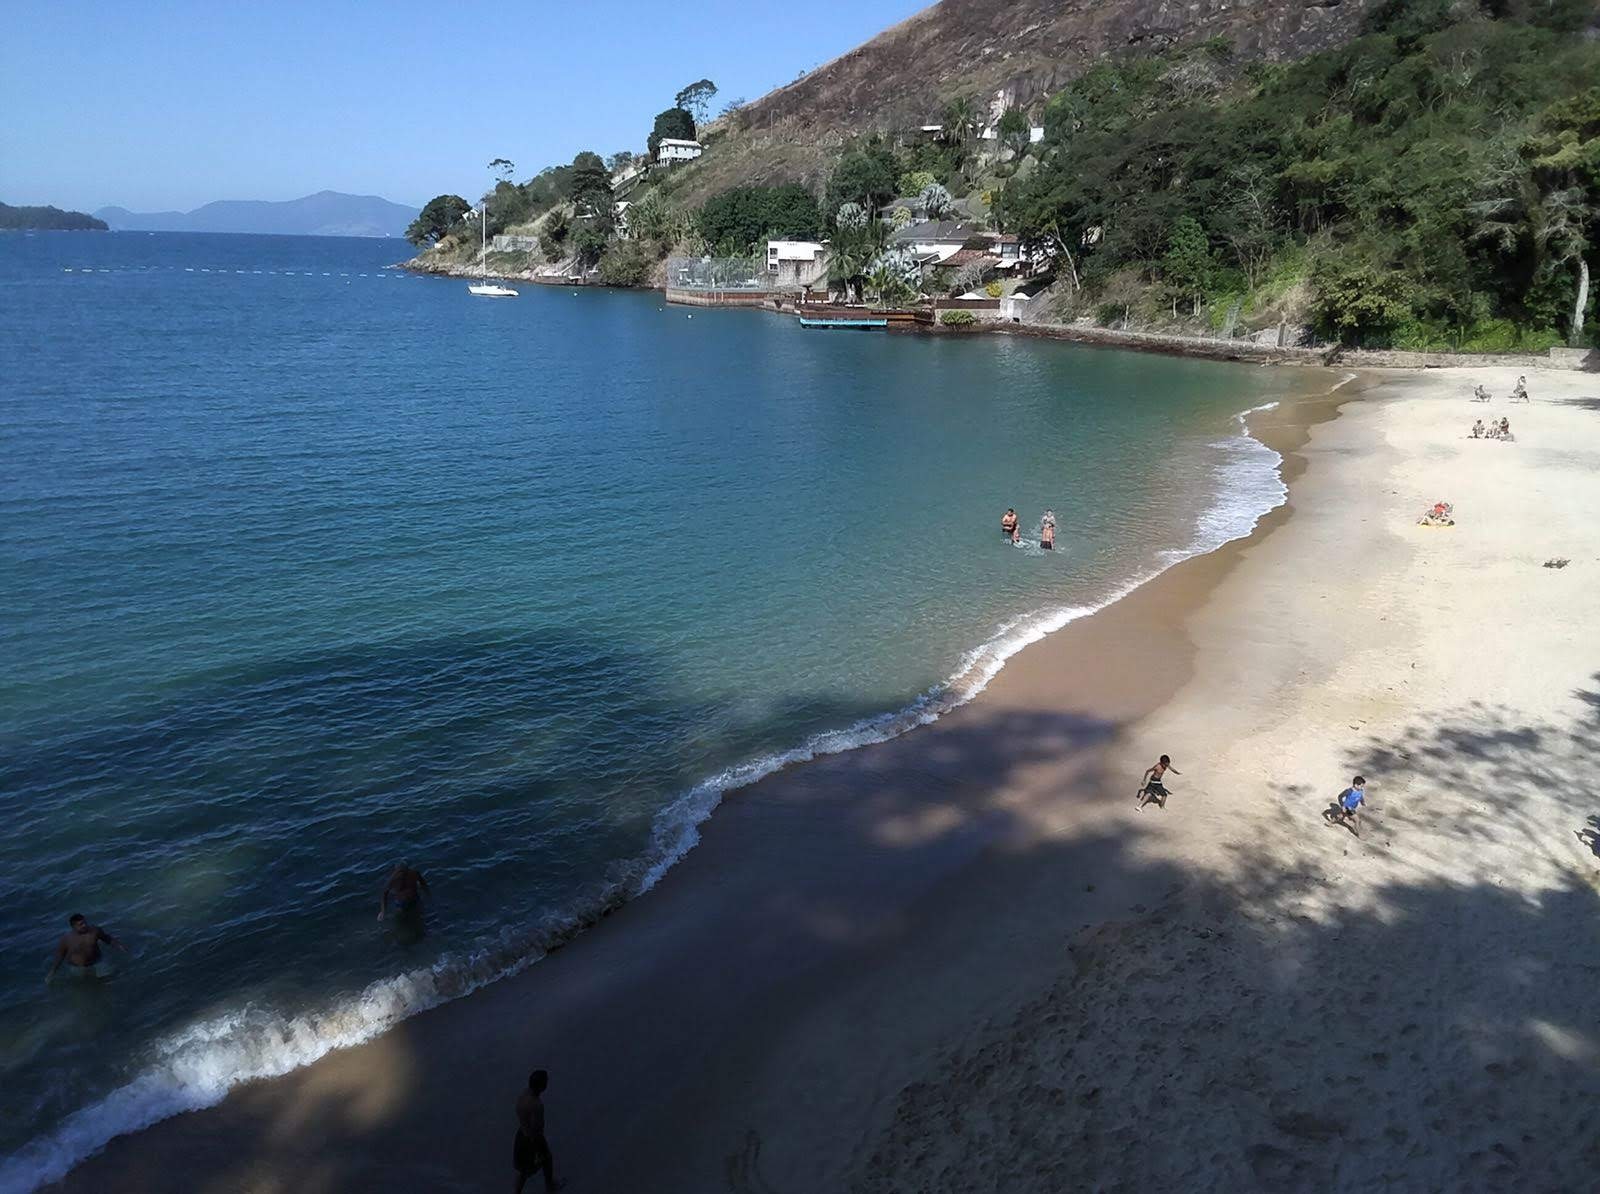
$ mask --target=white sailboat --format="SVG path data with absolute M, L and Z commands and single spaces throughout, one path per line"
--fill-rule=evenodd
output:
M 518 291 L 509 287 L 488 281 L 486 257 L 487 237 L 487 199 L 479 215 L 481 235 L 480 270 L 483 279 L 478 283 L 469 284 L 469 294 L 474 296 L 499 298 L 508 297 L 518 297 Z

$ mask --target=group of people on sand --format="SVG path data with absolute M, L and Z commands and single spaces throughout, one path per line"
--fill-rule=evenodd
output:
M 1482 419 L 1476 420 L 1469 434 L 1469 438 L 1509 440 L 1514 440 L 1507 418 L 1502 417 L 1497 423 L 1492 419 L 1486 427 Z
M 1349 828 L 1356 837 L 1360 838 L 1360 811 L 1364 803 L 1366 779 L 1357 774 L 1322 815 L 1331 824 L 1339 824 Z M 1167 774 L 1181 774 L 1172 764 L 1169 755 L 1162 754 L 1154 765 L 1146 769 L 1136 796 L 1136 806 L 1141 812 L 1149 803 L 1154 803 L 1165 810 L 1167 799 L 1171 794 L 1164 782 Z
M 1508 401 L 1528 403 L 1531 399 L 1527 387 L 1527 380 L 1525 376 L 1519 376 L 1511 392 L 1508 397 Z M 1492 401 L 1492 397 L 1486 386 L 1480 383 L 1474 387 L 1473 401 L 1486 402 Z
M 1003 536 L 1014 545 L 1021 543 L 1020 520 L 1014 508 L 1008 508 L 1001 520 L 1001 528 Z M 1046 510 L 1041 519 L 1039 546 L 1044 550 L 1054 550 L 1056 518 L 1052 510 Z

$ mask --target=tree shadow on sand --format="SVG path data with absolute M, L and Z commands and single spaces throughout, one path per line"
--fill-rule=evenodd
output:
M 1575 724 L 1526 724 L 1489 705 L 1361 750 L 1350 764 L 1373 780 L 1375 837 L 1331 852 L 1308 790 L 1268 829 L 1295 847 L 1273 864 L 1246 841 L 1225 873 L 1200 874 L 1153 860 L 1137 847 L 1150 821 L 1123 815 L 1128 777 L 1106 773 L 1098 751 L 1119 728 L 1080 713 L 974 708 L 934 733 L 820 761 L 733 797 L 712 821 L 696 862 L 523 976 L 407 1022 L 378 1041 L 271 1086 L 240 1089 L 220 1108 L 114 1144 L 71 1176 L 65 1188 L 358 1190 L 393 1184 L 461 1191 L 509 1181 L 510 1104 L 531 1064 L 552 1070 L 550 1125 L 559 1163 L 591 1189 L 799 1194 L 803 1191 L 1055 1191 L 1071 1189 L 1571 1189 L 1586 1186 L 1600 1161 L 1600 903 L 1592 860 L 1552 818 L 1551 785 L 1571 775 L 1600 714 L 1600 693 L 1583 691 Z M 1001 790 L 1065 755 L 1082 758 L 1072 831 L 1039 835 L 1034 811 Z M 1423 825 L 1454 847 L 1393 862 L 1385 846 Z M 1336 866 L 1388 867 L 1361 899 L 1342 899 Z M 1539 873 L 1507 888 L 1500 860 L 1520 856 Z M 941 882 L 960 872 L 962 904 L 940 905 Z M 1178 797 L 1166 817 L 1208 815 Z

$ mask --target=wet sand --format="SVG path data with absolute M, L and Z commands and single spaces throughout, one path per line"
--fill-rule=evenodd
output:
M 1475 413 L 1460 377 L 1364 377 L 1333 402 L 1304 400 L 1252 419 L 1253 428 L 1288 457 L 1291 500 L 1248 540 L 1178 566 L 1124 600 L 1020 653 L 974 703 L 896 741 L 794 767 L 732 796 L 704 828 L 702 844 L 654 890 L 527 971 L 283 1078 L 240 1087 L 221 1105 L 116 1141 L 60 1184 L 70 1190 L 481 1190 L 509 1184 L 513 1101 L 532 1066 L 550 1069 L 549 1128 L 573 1191 L 1046 1190 L 1087 1187 L 1338 1188 L 1382 1180 L 1465 1188 L 1523 1177 L 1537 1189 L 1594 1164 L 1595 1048 L 1595 855 L 1581 837 L 1584 811 L 1541 787 L 1545 767 L 1579 769 L 1575 735 L 1600 704 L 1580 697 L 1600 644 L 1557 652 L 1599 623 L 1596 534 L 1567 515 L 1526 527 L 1552 493 L 1600 477 L 1600 410 L 1543 405 L 1511 411 L 1518 444 L 1456 443 Z M 1374 823 L 1361 841 L 1319 817 L 1354 765 L 1369 767 Z M 1167 809 L 1134 810 L 1137 776 L 1163 750 L 1182 771 Z M 1516 557 L 1538 536 L 1570 542 L 1571 568 L 1545 570 Z M 1437 495 L 1456 500 L 1460 528 L 1428 533 L 1410 522 Z M 1600 390 L 1581 375 L 1548 375 L 1564 397 Z M 1472 1091 L 1471 1114 L 1447 1102 L 1453 1087 Z M 1489 487 L 1469 532 L 1471 493 Z

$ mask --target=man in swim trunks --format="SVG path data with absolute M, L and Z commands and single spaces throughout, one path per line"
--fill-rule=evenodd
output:
M 100 946 L 102 942 L 126 953 L 127 947 L 99 926 L 91 925 L 81 913 L 75 913 L 69 919 L 69 932 L 60 939 L 51 965 L 46 975 L 46 983 L 51 982 L 56 972 L 64 961 L 68 966 L 69 972 L 77 976 L 103 978 L 109 976 L 109 965 L 104 961 Z
M 424 895 L 431 896 L 431 891 L 422 873 L 402 860 L 392 871 L 382 892 L 378 920 L 385 919 L 391 897 L 395 900 L 397 914 L 403 915 L 421 911 L 421 902 Z
M 1005 537 L 1013 542 L 1017 542 L 1019 531 L 1019 518 L 1014 509 L 1009 508 L 1002 517 L 1001 524 L 1002 532 Z
M 515 1109 L 518 1126 L 514 1140 L 513 1161 L 516 1177 L 513 1194 L 521 1194 L 528 1179 L 535 1172 L 542 1173 L 546 1191 L 560 1190 L 565 1184 L 554 1179 L 553 1158 L 545 1133 L 545 1112 L 541 1097 L 548 1085 L 548 1073 L 541 1069 L 530 1074 L 527 1087 L 518 1097 Z
M 1136 795 L 1140 811 L 1149 802 L 1154 801 L 1164 809 L 1166 800 L 1170 794 L 1161 781 L 1169 770 L 1174 774 L 1180 774 L 1171 764 L 1169 756 L 1163 754 L 1159 757 L 1158 762 L 1144 772 L 1143 785 Z
M 1045 550 L 1053 550 L 1054 544 L 1055 527 L 1053 521 L 1045 521 L 1041 528 L 1041 532 L 1040 547 Z
M 1364 802 L 1364 794 L 1365 778 L 1357 774 L 1353 779 L 1351 786 L 1341 793 L 1338 799 L 1338 819 L 1348 826 L 1357 837 L 1361 837 L 1360 830 L 1359 810 Z

